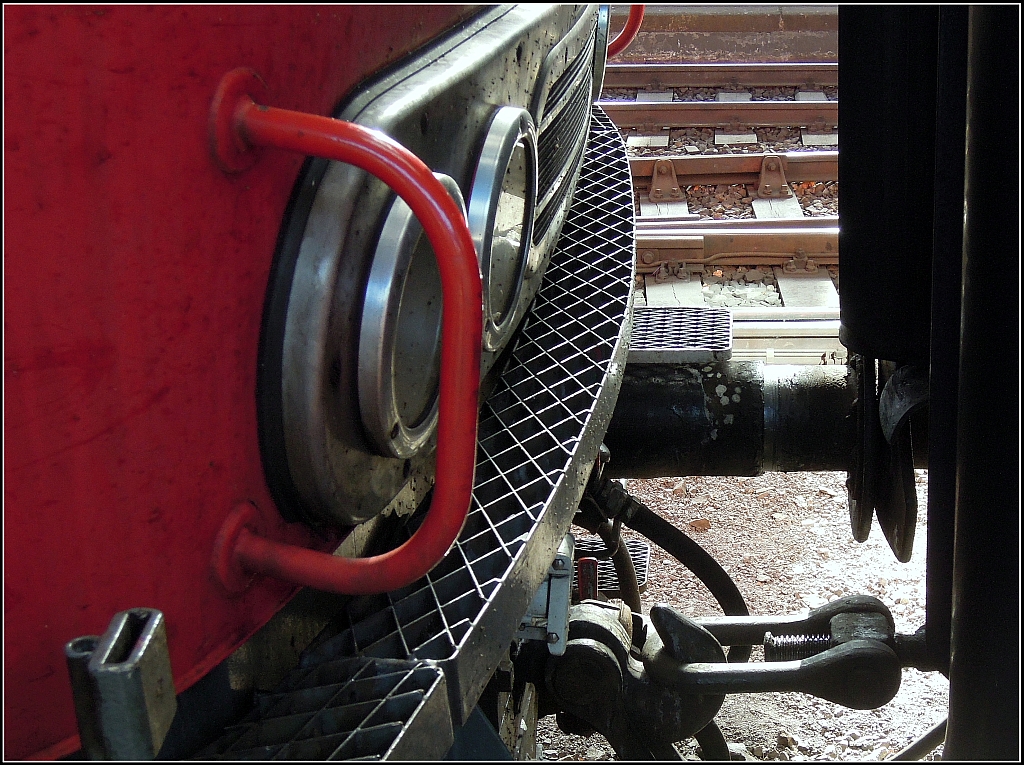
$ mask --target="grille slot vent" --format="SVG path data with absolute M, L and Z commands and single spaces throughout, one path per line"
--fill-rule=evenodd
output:
M 545 103 L 543 112 L 545 121 L 556 111 L 564 96 L 581 77 L 585 68 L 591 63 L 596 33 L 596 29 L 591 34 L 589 40 L 583 51 L 562 74 L 557 77 L 549 91 Z
M 581 159 L 588 128 L 593 75 L 592 66 L 596 33 L 596 27 L 591 32 L 586 44 L 568 66 L 554 79 L 541 106 L 537 111 L 541 116 L 538 132 L 538 200 L 534 231 L 534 243 L 542 241 L 572 190 Z M 558 56 L 558 48 L 551 55 Z
M 636 575 L 639 592 L 644 593 L 647 586 L 651 547 L 643 540 L 622 539 L 632 560 Z M 618 577 L 611 559 L 600 559 L 598 563 L 598 589 L 609 597 L 620 597 Z M 603 553 L 608 549 L 600 537 L 586 537 L 576 536 L 574 556 L 578 559 L 596 553 Z M 572 582 L 573 593 L 578 591 L 577 572 L 574 567 Z
M 446 753 L 453 741 L 444 675 L 439 667 L 421 662 L 356 658 L 346 658 L 292 671 L 274 692 L 257 696 L 255 709 L 239 723 L 228 728 L 219 740 L 198 754 L 198 759 L 259 760 L 396 759 L 438 759 Z
M 538 137 L 539 170 L 538 177 L 538 199 L 544 204 L 562 175 L 569 175 L 576 163 L 570 161 L 571 155 L 582 148 L 580 138 L 586 129 L 587 109 L 590 90 L 589 77 L 578 83 L 572 94 L 572 98 L 559 113 L 555 119 Z M 556 200 L 551 199 L 547 206 L 557 206 Z

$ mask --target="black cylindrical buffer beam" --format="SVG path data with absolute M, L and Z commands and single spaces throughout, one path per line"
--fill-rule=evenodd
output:
M 992 293 L 991 274 L 1013 272 L 1020 268 L 1019 210 L 1006 202 L 1002 189 L 1019 187 L 1019 7 L 1008 5 L 971 6 L 969 20 L 962 324 L 960 354 L 957 468 L 949 709 L 944 759 L 1016 760 L 1020 757 L 1019 724 L 1020 594 L 1019 590 L 1020 476 L 1020 383 L 1018 363 L 1000 364 L 1008 349 L 1019 349 L 1019 285 L 1015 279 L 1002 280 L 997 299 Z
M 728 475 L 751 476 L 770 471 L 845 470 L 853 453 L 851 407 L 856 391 L 852 373 L 843 365 L 767 365 L 753 360 L 700 365 L 628 364 L 615 410 L 605 440 L 613 458 L 605 468 L 610 477 L 644 478 L 692 475 Z

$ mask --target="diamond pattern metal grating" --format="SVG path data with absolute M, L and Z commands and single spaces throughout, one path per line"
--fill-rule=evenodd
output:
M 269 760 L 303 760 L 430 757 L 439 758 L 450 748 L 453 736 L 444 675 L 440 668 L 427 662 L 354 658 L 346 658 L 292 671 L 273 693 L 258 696 L 254 710 L 238 724 L 228 728 L 223 737 L 206 751 L 200 753 L 199 759 Z
M 631 180 L 624 145 L 617 129 L 600 108 L 594 108 L 583 166 L 570 211 L 535 303 L 519 334 L 498 385 L 480 411 L 475 487 L 468 519 L 453 549 L 429 574 L 409 587 L 382 595 L 354 598 L 339 617 L 337 634 L 312 646 L 276 692 L 262 699 L 251 715 L 201 754 L 207 758 L 364 758 L 431 757 L 427 749 L 416 752 L 415 741 L 424 719 L 435 717 L 439 685 L 421 688 L 429 672 L 439 672 L 447 693 L 445 718 L 460 726 L 467 718 L 514 633 L 571 522 L 609 422 L 624 370 L 632 303 L 635 254 Z M 356 660 L 396 660 L 411 679 L 380 684 L 378 695 L 336 705 L 363 676 L 356 673 L 339 685 L 330 668 L 349 671 Z M 405 690 L 415 684 L 424 695 L 417 706 Z M 428 730 L 424 738 L 438 740 L 437 731 Z M 317 686 L 318 671 L 324 673 L 324 685 Z
M 676 307 L 639 307 L 635 310 L 630 343 L 629 363 L 702 363 L 728 360 L 732 353 L 732 318 L 728 309 L 680 306 Z

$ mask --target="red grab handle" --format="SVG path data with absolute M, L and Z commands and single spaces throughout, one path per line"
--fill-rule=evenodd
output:
M 407 586 L 423 576 L 445 556 L 464 525 L 470 505 L 475 468 L 478 397 L 482 333 L 482 281 L 475 247 L 465 218 L 449 194 L 420 159 L 383 133 L 332 118 L 257 105 L 250 93 L 262 91 L 262 80 L 250 69 L 236 69 L 223 78 L 212 105 L 210 128 L 211 147 L 219 164 L 230 173 L 252 165 L 251 147 L 262 146 L 282 148 L 355 165 L 387 183 L 409 206 L 421 224 L 436 254 L 444 303 L 442 329 L 436 481 L 429 510 L 419 529 L 400 547 L 381 555 L 365 558 L 346 558 L 268 539 L 250 527 L 251 516 L 237 510 L 221 528 L 213 568 L 229 591 L 245 587 L 245 574 L 261 573 L 304 586 L 341 594 L 376 594 Z
M 608 58 L 614 57 L 627 48 L 634 40 L 641 26 L 643 20 L 645 9 L 645 5 L 632 5 L 625 25 L 623 29 L 617 37 L 609 43 L 607 53 Z

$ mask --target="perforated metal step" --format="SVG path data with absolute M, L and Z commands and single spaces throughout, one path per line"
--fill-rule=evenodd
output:
M 647 584 L 650 561 L 650 545 L 642 540 L 623 539 L 633 563 L 640 592 L 644 592 Z M 598 590 L 610 597 L 619 597 L 619 581 L 612 560 L 598 560 Z M 607 549 L 599 537 L 583 537 L 577 536 L 575 546 L 575 558 L 584 557 L 593 553 L 602 553 Z M 574 592 L 579 588 L 575 570 L 572 585 Z
M 239 724 L 229 727 L 221 739 L 199 755 L 198 759 L 267 760 L 306 760 L 382 758 L 407 759 L 435 759 L 444 755 L 454 741 L 443 672 L 438 667 L 426 662 L 352 658 L 326 662 L 290 673 L 274 693 L 258 697 L 254 710 Z
M 727 309 L 680 306 L 676 307 L 638 307 L 634 312 L 628 359 L 630 363 L 676 364 L 691 363 L 706 363 L 728 360 L 732 354 L 732 315 Z
M 426 666 L 443 672 L 452 724 L 463 724 L 510 641 L 571 522 L 612 414 L 625 365 L 635 259 L 632 192 L 628 162 L 619 132 L 600 108 L 594 108 L 584 162 L 570 212 L 534 305 L 523 326 L 496 389 L 481 409 L 473 500 L 467 521 L 453 549 L 433 571 L 409 587 L 382 595 L 354 598 L 337 620 L 339 632 L 308 651 L 280 689 L 282 694 L 317 667 L 332 666 L 348 657 L 376 657 L 410 662 L 414 674 Z M 204 752 L 203 757 L 240 758 L 258 745 L 268 758 L 292 758 L 298 750 L 291 745 L 309 738 L 297 721 L 267 723 L 264 701 L 251 716 Z M 333 750 L 329 757 L 392 758 L 425 713 L 409 706 L 410 718 L 387 721 L 400 729 L 390 744 L 382 733 L 380 746 Z M 345 722 L 366 733 L 360 741 L 371 741 L 375 712 L 367 705 L 365 723 Z M 333 719 L 329 701 L 302 726 Z M 324 737 L 341 735 L 324 722 Z M 310 698 L 330 695 L 328 690 L 310 690 Z M 406 532 L 412 534 L 419 519 L 415 515 Z

